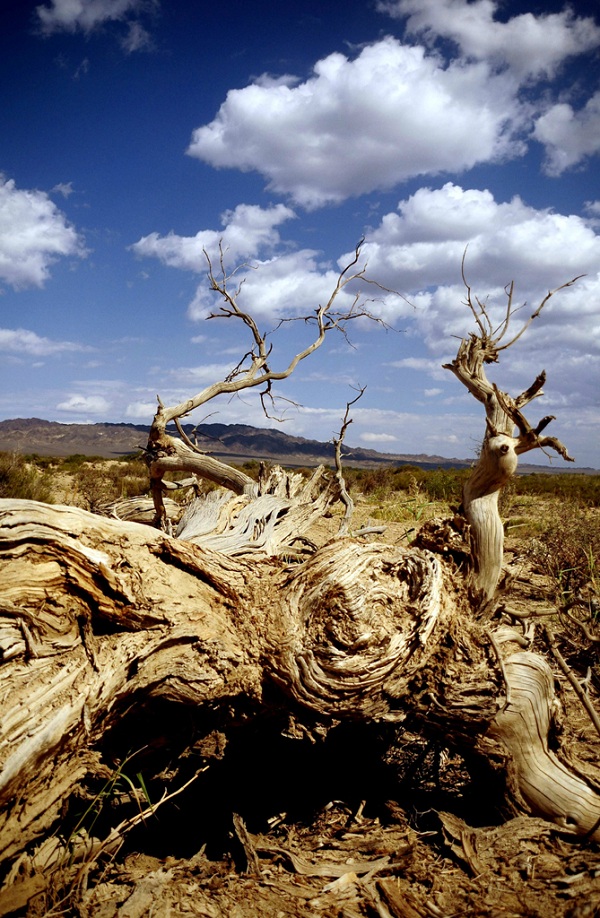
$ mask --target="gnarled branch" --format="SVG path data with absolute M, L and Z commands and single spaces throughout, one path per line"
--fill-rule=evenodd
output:
M 273 384 L 290 377 L 299 364 L 321 347 L 328 333 L 335 330 L 344 332 L 347 322 L 363 317 L 374 318 L 361 304 L 360 294 L 356 293 L 350 308 L 336 312 L 334 307 L 342 291 L 354 282 L 374 283 L 366 277 L 366 266 L 359 267 L 362 241 L 355 248 L 354 256 L 342 270 L 327 302 L 318 306 L 311 315 L 302 318 L 306 325 L 314 326 L 314 335 L 311 341 L 293 356 L 282 369 L 273 369 L 271 365 L 272 345 L 268 345 L 266 335 L 261 332 L 253 316 L 241 308 L 238 301 L 241 285 L 233 293 L 229 287 L 229 278 L 224 265 L 224 252 L 220 249 L 221 276 L 217 279 L 210 257 L 206 251 L 209 285 L 221 298 L 221 305 L 209 318 L 237 319 L 243 323 L 250 332 L 251 344 L 249 351 L 225 379 L 216 382 L 180 404 L 166 408 L 160 401 L 152 424 L 145 456 L 149 466 L 157 526 L 167 529 L 167 519 L 163 504 L 163 489 L 162 476 L 166 471 L 177 470 L 192 472 L 231 489 L 238 494 L 257 494 L 254 482 L 248 476 L 202 454 L 184 436 L 180 441 L 167 434 L 166 425 L 174 421 L 181 433 L 180 419 L 220 395 L 233 395 L 242 391 L 259 388 L 264 408 L 266 398 L 273 398 L 272 391 Z

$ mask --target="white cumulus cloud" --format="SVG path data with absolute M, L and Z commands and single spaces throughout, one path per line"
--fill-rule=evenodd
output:
M 41 287 L 49 277 L 51 264 L 59 257 L 72 256 L 83 256 L 85 252 L 82 241 L 76 231 L 68 222 L 65 216 L 54 204 L 45 192 L 34 190 L 22 190 L 17 188 L 13 180 L 6 180 L 0 174 L 0 277 L 16 289 L 31 286 Z
M 546 148 L 546 171 L 553 176 L 558 176 L 567 169 L 577 165 L 590 156 L 600 153 L 600 92 L 596 92 L 581 110 L 575 111 L 569 103 L 560 103 L 553 106 L 536 121 L 533 136 Z
M 258 171 L 267 177 L 270 189 L 290 196 L 305 207 L 315 207 L 378 189 L 389 188 L 410 177 L 447 171 L 460 172 L 482 163 L 520 154 L 524 149 L 513 133 L 522 116 L 512 80 L 492 72 L 484 62 L 444 61 L 436 54 L 389 37 L 364 47 L 354 59 L 337 52 L 315 63 L 313 76 L 304 81 L 259 79 L 247 87 L 230 91 L 213 121 L 195 130 L 187 153 L 215 166 Z
M 367 234 L 367 243 L 364 248 L 371 274 L 390 288 L 412 293 L 434 286 L 460 285 L 460 263 L 467 247 L 466 266 L 468 279 L 480 292 L 500 288 L 514 278 L 523 290 L 556 286 L 578 274 L 596 273 L 600 259 L 600 239 L 587 220 L 577 215 L 561 214 L 548 209 L 535 209 L 518 197 L 498 202 L 489 190 L 465 189 L 451 182 L 438 189 L 424 187 L 398 204 L 397 211 L 384 215 L 379 225 Z M 340 264 L 349 256 L 340 258 Z
M 51 0 L 50 5 L 40 5 L 35 8 L 35 14 L 38 26 L 42 34 L 49 35 L 59 32 L 82 32 L 89 33 L 110 22 L 125 22 L 128 31 L 121 37 L 121 44 L 128 53 L 146 49 L 152 46 L 152 37 L 138 17 L 146 13 L 150 13 L 158 8 L 158 0 Z
M 600 390 L 600 238 L 589 221 L 579 216 L 535 209 L 516 197 L 506 202 L 497 202 L 489 191 L 465 189 L 449 183 L 440 189 L 423 188 L 399 203 L 397 211 L 383 216 L 379 225 L 368 235 L 365 250 L 371 275 L 390 288 L 406 292 L 416 308 L 410 334 L 418 334 L 437 357 L 434 367 L 422 358 L 403 358 L 393 365 L 423 372 L 439 380 L 439 365 L 451 358 L 455 340 L 474 329 L 474 317 L 465 304 L 466 290 L 461 280 L 461 260 L 465 253 L 465 273 L 472 290 L 472 302 L 479 296 L 496 327 L 505 317 L 508 304 L 506 286 L 514 280 L 513 308 L 520 310 L 512 318 L 506 341 L 520 328 L 550 291 L 582 274 L 575 284 L 555 293 L 529 331 L 504 357 L 500 371 L 509 366 L 517 381 L 529 384 L 540 369 L 547 368 L 558 391 L 573 392 L 576 377 L 578 404 L 590 404 Z M 390 296 L 374 306 L 389 323 L 408 315 L 404 302 Z M 576 375 L 574 361 L 579 361 Z
M 207 268 L 205 250 L 218 268 L 219 248 L 220 244 L 225 257 L 225 263 L 232 269 L 242 260 L 256 256 L 258 252 L 273 248 L 281 242 L 277 226 L 295 216 L 294 211 L 280 203 L 265 209 L 255 205 L 240 204 L 234 210 L 225 212 L 222 217 L 222 230 L 202 230 L 192 237 L 183 237 L 172 232 L 163 237 L 153 232 L 132 245 L 131 249 L 139 256 L 158 258 L 163 264 L 199 273 L 205 273 Z
M 378 224 L 367 233 L 362 255 L 368 264 L 368 276 L 388 288 L 405 294 L 406 299 L 367 287 L 370 310 L 393 326 L 405 328 L 408 336 L 424 341 L 431 356 L 406 356 L 387 364 L 392 370 L 411 370 L 438 381 L 449 377 L 440 365 L 452 359 L 456 339 L 473 331 L 474 317 L 465 304 L 466 291 L 461 279 L 461 261 L 465 256 L 465 272 L 473 294 L 485 303 L 493 324 L 503 321 L 507 308 L 506 285 L 515 280 L 511 332 L 519 328 L 549 291 L 582 274 L 577 283 L 555 294 L 528 332 L 502 362 L 514 375 L 507 385 L 530 385 L 532 376 L 545 367 L 551 371 L 556 391 L 568 391 L 579 405 L 590 404 L 600 388 L 600 312 L 600 238 L 591 219 L 533 207 L 517 196 L 507 201 L 497 200 L 491 192 L 447 183 L 439 188 L 423 188 L 399 202 L 396 210 L 383 215 Z M 257 235 L 249 249 L 256 253 L 251 267 L 236 273 L 235 284 L 243 280 L 239 300 L 241 307 L 263 322 L 309 314 L 330 297 L 340 271 L 355 255 L 351 252 L 339 257 L 337 268 L 323 261 L 316 250 L 290 248 L 259 207 L 254 214 L 260 226 L 274 229 Z M 185 247 L 201 238 L 214 241 L 229 230 L 227 220 L 221 234 L 206 229 L 187 241 L 179 237 L 148 237 L 137 245 L 139 253 L 156 255 L 167 264 L 196 272 L 196 260 Z M 202 281 L 188 310 L 191 319 L 201 319 L 216 309 L 215 296 Z M 280 331 L 289 331 L 289 346 L 296 346 L 306 326 L 287 324 Z M 216 368 L 210 367 L 210 374 L 197 369 L 186 377 L 188 383 L 209 381 Z M 351 305 L 353 291 L 343 290 L 336 304 L 341 310 Z M 572 390 L 576 358 L 587 371 L 577 371 L 577 393 Z M 239 213 L 231 212 L 229 220 L 239 219 Z M 269 252 L 262 252 L 262 240 Z
M 204 249 L 211 255 L 214 272 L 218 275 L 219 244 L 222 245 L 227 271 L 239 267 L 235 277 L 235 287 L 243 279 L 239 301 L 241 307 L 259 317 L 273 319 L 294 315 L 310 314 L 331 295 L 338 277 L 337 270 L 322 264 L 318 252 L 309 249 L 293 250 L 281 239 L 278 226 L 296 215 L 292 210 L 281 204 L 264 209 L 258 206 L 242 204 L 223 215 L 221 230 L 204 229 L 191 237 L 183 237 L 173 233 L 163 236 L 153 232 L 130 247 L 138 256 L 155 257 L 167 266 L 204 274 L 207 266 Z M 220 302 L 203 278 L 189 307 L 189 316 L 194 320 L 206 318 Z M 351 294 L 343 292 L 338 296 L 338 305 L 348 307 L 352 301 Z M 244 268 L 241 263 L 248 260 L 249 264 Z
M 69 341 L 57 341 L 41 336 L 30 330 L 20 328 L 14 329 L 0 328 L 0 352 L 8 352 L 38 357 L 55 355 L 70 352 L 88 350 L 85 346 Z
M 150 400 L 146 401 L 137 401 L 127 404 L 124 410 L 124 417 L 137 420 L 142 419 L 146 422 L 156 414 L 157 406 L 156 400 L 153 401 Z
M 496 17 L 502 12 L 502 4 L 496 0 L 380 0 L 376 8 L 398 18 L 407 17 L 407 33 L 431 39 L 438 37 L 453 40 L 468 59 L 485 60 L 500 66 L 507 66 L 518 79 L 548 77 L 554 76 L 561 65 L 568 58 L 600 47 L 600 30 L 592 17 L 577 17 L 569 6 L 560 12 L 537 15 L 527 12 L 516 15 L 503 22 Z
M 312 314 L 319 305 L 327 302 L 337 282 L 338 272 L 322 265 L 315 251 L 305 249 L 275 256 L 270 259 L 254 261 L 255 268 L 244 275 L 244 282 L 238 301 L 242 308 L 259 318 L 273 320 L 279 318 Z M 203 282 L 199 286 L 189 309 L 190 319 L 202 319 L 210 313 L 218 302 Z M 353 298 L 350 293 L 342 291 L 336 299 L 336 308 L 350 308 Z
M 105 415 L 110 409 L 111 405 L 109 401 L 102 396 L 87 396 L 74 394 L 56 406 L 58 410 L 74 413 L 82 413 L 94 415 Z
M 365 432 L 360 435 L 360 441 L 371 443 L 384 443 L 395 442 L 398 438 L 394 435 L 383 433 Z

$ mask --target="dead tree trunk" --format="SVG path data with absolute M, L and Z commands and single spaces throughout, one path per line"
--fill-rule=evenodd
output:
M 190 544 L 139 524 L 110 521 L 77 509 L 3 500 L 0 518 L 0 562 L 2 570 L 1 641 L 2 732 L 0 786 L 0 858 L 11 859 L 52 828 L 66 799 L 86 774 L 100 768 L 93 747 L 131 705 L 149 695 L 196 706 L 251 704 L 260 709 L 266 684 L 277 685 L 300 722 L 305 709 L 326 726 L 343 717 L 410 723 L 447 744 L 499 755 L 498 740 L 507 748 L 517 796 L 533 810 L 582 835 L 593 831 L 600 817 L 600 800 L 586 782 L 570 774 L 548 750 L 547 736 L 553 701 L 552 677 L 546 662 L 532 653 L 510 654 L 505 663 L 506 687 L 487 623 L 475 620 L 465 593 L 456 590 L 456 572 L 430 552 L 335 540 L 303 564 L 290 566 L 279 559 L 248 562 Z
M 516 397 L 511 397 L 488 380 L 484 365 L 498 362 L 500 353 L 515 344 L 557 290 L 550 292 L 516 334 L 506 340 L 513 315 L 514 283 L 507 288 L 507 306 L 504 321 L 495 329 L 485 306 L 478 298 L 473 301 L 470 288 L 465 279 L 463 262 L 463 278 L 467 291 L 467 305 L 475 318 L 477 331 L 461 341 L 456 358 L 444 367 L 455 374 L 472 395 L 485 406 L 486 430 L 477 464 L 465 486 L 463 494 L 463 509 L 470 524 L 473 545 L 474 585 L 486 599 L 490 599 L 496 590 L 502 566 L 504 535 L 503 525 L 498 510 L 498 500 L 502 489 L 516 472 L 519 455 L 530 450 L 550 448 L 568 461 L 573 461 L 562 443 L 554 437 L 541 436 L 542 432 L 554 418 L 547 415 L 532 429 L 520 410 L 540 395 L 547 376 L 543 370 L 528 389 Z M 576 278 L 557 289 L 562 290 L 576 282 Z M 512 436 L 516 426 L 518 435 Z
M 446 557 L 422 548 L 404 549 L 339 537 L 300 563 L 290 561 L 290 544 L 337 493 L 320 472 L 308 483 L 276 471 L 256 485 L 233 473 L 228 478 L 185 443 L 185 449 L 166 433 L 165 424 L 206 400 L 206 393 L 175 409 L 159 408 L 148 449 L 158 521 L 163 524 L 161 475 L 171 459 L 181 468 L 219 478 L 237 493 L 235 508 L 211 497 L 188 515 L 177 538 L 157 528 L 104 519 L 77 509 L 10 500 L 0 502 L 0 861 L 8 865 L 58 824 L 63 805 L 87 775 L 103 771 L 96 749 L 102 736 L 148 696 L 212 711 L 228 711 L 242 704 L 247 716 L 275 703 L 288 709 L 296 723 L 325 730 L 342 718 L 383 723 L 406 723 L 445 744 L 503 763 L 514 801 L 530 812 L 539 813 L 571 833 L 600 840 L 600 799 L 592 785 L 569 770 L 547 744 L 554 703 L 552 671 L 542 657 L 522 649 L 528 638 L 505 626 L 492 625 L 485 604 L 473 603 L 468 581 Z M 501 349 L 484 328 L 484 309 L 475 313 L 480 333 L 463 342 L 451 368 L 485 406 L 488 427 L 480 462 L 465 492 L 465 508 L 472 528 L 476 589 L 491 597 L 501 564 L 501 529 L 497 524 L 497 494 L 515 468 L 517 454 L 537 446 L 551 446 L 567 458 L 560 442 L 539 436 L 548 419 L 531 430 L 519 410 L 541 391 L 542 377 L 514 401 L 488 382 L 482 369 Z M 251 386 L 265 365 L 259 337 L 248 380 Z M 322 313 L 316 318 L 319 339 L 333 320 Z M 267 369 L 266 386 L 277 376 Z M 19 877 L 15 867 L 6 883 Z

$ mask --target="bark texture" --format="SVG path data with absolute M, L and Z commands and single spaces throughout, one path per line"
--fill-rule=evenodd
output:
M 475 320 L 477 331 L 461 341 L 456 358 L 445 366 L 485 408 L 486 428 L 478 462 L 464 488 L 463 510 L 471 526 L 474 568 L 473 585 L 486 601 L 495 593 L 501 571 L 504 541 L 503 525 L 498 510 L 498 501 L 501 490 L 516 472 L 519 455 L 534 449 L 551 449 L 567 461 L 573 461 L 564 445 L 557 438 L 541 435 L 554 416 L 546 416 L 533 429 L 521 410 L 542 393 L 547 374 L 543 370 L 527 390 L 514 397 L 500 390 L 486 375 L 485 366 L 498 362 L 500 353 L 513 345 L 536 318 L 556 291 L 550 291 L 518 332 L 511 339 L 508 334 L 513 316 L 513 283 L 508 287 L 505 319 L 496 328 L 488 313 L 487 306 L 477 299 L 473 301 L 471 290 L 464 277 L 464 262 L 463 277 L 467 291 L 467 303 Z M 562 286 L 570 286 L 576 279 Z
M 265 707 L 264 686 L 275 686 L 299 722 L 320 723 L 324 729 L 341 718 L 405 722 L 452 745 L 498 756 L 506 748 L 517 795 L 528 807 L 576 833 L 598 835 L 596 825 L 600 812 L 596 793 L 549 754 L 546 737 L 553 703 L 552 680 L 543 665 L 535 682 L 536 697 L 526 729 L 519 731 L 532 686 L 521 678 L 522 660 L 509 655 L 506 704 L 502 669 L 485 623 L 476 620 L 453 567 L 428 550 L 409 550 L 340 539 L 326 545 L 304 564 L 290 564 L 280 558 L 238 559 L 143 526 L 100 518 L 79 509 L 5 500 L 0 505 L 0 646 L 3 652 L 0 673 L 0 858 L 6 862 L 49 831 L 58 819 L 62 805 L 86 774 L 100 768 L 95 748 L 102 735 L 144 697 L 159 696 L 184 705 Z M 537 673 L 540 666 L 526 662 L 525 670 Z

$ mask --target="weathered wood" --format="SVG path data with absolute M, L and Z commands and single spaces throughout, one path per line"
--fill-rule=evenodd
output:
M 0 505 L 0 578 L 4 605 L 0 606 L 0 622 L 13 628 L 13 637 L 0 667 L 0 858 L 16 853 L 51 824 L 63 799 L 93 765 L 89 750 L 137 693 L 152 692 L 196 704 L 260 690 L 256 659 L 231 622 L 228 610 L 242 610 L 249 580 L 247 566 L 175 540 L 149 527 L 101 518 L 74 508 L 49 506 L 21 501 L 3 501 Z
M 518 462 L 513 438 L 505 435 L 496 435 L 484 439 L 479 460 L 463 490 L 463 508 L 471 529 L 474 584 L 488 599 L 493 595 L 501 574 L 504 546 L 504 527 L 498 509 L 498 503 L 501 490 L 516 472 Z
M 467 304 L 473 315 L 478 331 L 461 340 L 456 357 L 443 368 L 450 370 L 476 399 L 485 406 L 486 430 L 477 464 L 463 491 L 463 510 L 472 530 L 473 584 L 484 600 L 490 599 L 496 590 L 502 566 L 504 537 L 503 526 L 498 510 L 498 499 L 501 490 L 516 472 L 519 455 L 537 448 L 550 448 L 567 461 L 573 461 L 564 445 L 558 439 L 539 435 L 553 418 L 549 416 L 540 421 L 536 428 L 532 428 L 520 410 L 541 395 L 546 376 L 543 370 L 528 389 L 514 397 L 502 391 L 486 377 L 485 366 L 498 362 L 499 354 L 517 341 L 556 292 L 573 284 L 577 278 L 548 293 L 530 317 L 510 340 L 505 341 L 514 312 L 513 303 L 514 283 L 506 287 L 507 303 L 505 319 L 496 328 L 488 313 L 488 307 L 477 298 L 473 301 L 470 287 L 465 279 L 463 259 L 463 278 L 467 291 Z M 516 426 L 519 435 L 512 436 Z
M 294 553 L 301 547 L 301 540 L 313 524 L 324 515 L 338 495 L 338 485 L 324 467 L 318 467 L 308 480 L 299 473 L 287 472 L 276 466 L 268 470 L 263 469 L 256 485 L 256 493 L 253 498 L 247 494 L 236 496 L 222 490 L 198 498 L 188 506 L 176 530 L 177 537 L 231 555 L 271 556 Z
M 552 679 L 545 673 L 543 703 L 534 705 L 530 731 L 513 743 L 505 712 L 496 717 L 503 693 L 502 673 L 483 626 L 475 620 L 454 568 L 431 552 L 337 540 L 323 547 L 302 565 L 288 565 L 279 558 L 245 561 L 176 539 L 150 527 L 102 518 L 75 508 L 49 506 L 27 501 L 1 501 L 0 506 L 0 632 L 3 636 L 0 680 L 0 860 L 10 859 L 53 827 L 62 805 L 85 775 L 99 769 L 94 746 L 131 705 L 152 694 L 183 704 L 228 708 L 237 702 L 262 708 L 265 683 L 277 685 L 300 721 L 304 710 L 324 726 L 343 718 L 409 722 L 447 743 L 489 751 L 490 741 L 506 746 L 515 765 L 516 794 L 552 819 L 557 819 L 556 803 L 546 803 L 548 781 L 556 783 L 556 771 L 548 770 L 547 736 L 552 702 Z M 592 829 L 598 806 L 595 792 L 561 766 L 561 812 L 566 830 L 586 834 Z M 515 662 L 509 656 L 511 706 L 530 691 L 511 676 Z
M 553 675 L 549 666 L 541 656 L 527 651 L 510 655 L 504 664 L 508 692 L 505 706 L 498 714 L 489 734 L 500 739 L 510 752 L 514 779 L 518 792 L 535 815 L 541 815 L 570 832 L 600 840 L 600 798 L 594 790 L 566 768 L 548 748 L 548 736 L 552 719 L 552 707 L 554 702 Z
M 322 732 L 341 719 L 404 723 L 448 746 L 505 761 L 509 787 L 517 804 L 556 823 L 566 832 L 600 841 L 600 799 L 595 788 L 570 770 L 547 745 L 554 705 L 552 672 L 542 658 L 532 653 L 512 653 L 513 632 L 491 631 L 480 616 L 494 594 L 502 565 L 503 529 L 498 510 L 499 492 L 516 470 L 520 453 L 546 446 L 571 459 L 559 440 L 541 435 L 551 418 L 531 428 L 520 410 L 541 392 L 544 374 L 515 399 L 488 382 L 483 368 L 521 336 L 501 345 L 512 315 L 512 285 L 505 320 L 495 331 L 484 306 L 468 300 L 479 332 L 463 340 L 449 369 L 485 407 L 487 428 L 479 460 L 463 492 L 464 513 L 470 525 L 472 576 L 465 578 L 451 560 L 466 557 L 462 527 L 431 526 L 412 550 L 337 538 L 298 563 L 297 543 L 339 495 L 343 484 L 320 469 L 308 480 L 297 474 L 263 468 L 258 482 L 199 451 L 181 430 L 180 417 L 217 395 L 263 386 L 263 397 L 323 342 L 326 333 L 365 312 L 353 307 L 341 316 L 331 312 L 336 296 L 349 282 L 363 279 L 364 269 L 350 275 L 355 259 L 341 274 L 329 302 L 314 313 L 315 338 L 278 373 L 269 369 L 270 352 L 253 319 L 240 310 L 225 281 L 210 280 L 225 302 L 220 314 L 242 320 L 251 331 L 253 348 L 229 377 L 172 409 L 159 404 L 146 450 L 157 528 L 94 516 L 76 508 L 48 506 L 28 501 L 0 501 L 0 863 L 12 860 L 56 826 L 62 806 L 87 776 L 103 773 L 96 749 L 105 732 L 145 699 L 156 696 L 201 709 L 263 711 L 266 704 L 288 705 L 293 722 Z M 168 535 L 164 472 L 184 469 L 228 488 L 192 503 L 180 522 L 177 539 Z M 251 843 L 240 821 L 237 830 L 251 859 Z M 175 421 L 181 440 L 166 434 L 169 421 Z M 372 907 L 386 908 L 373 885 Z M 538 316 L 550 293 L 529 321 Z

